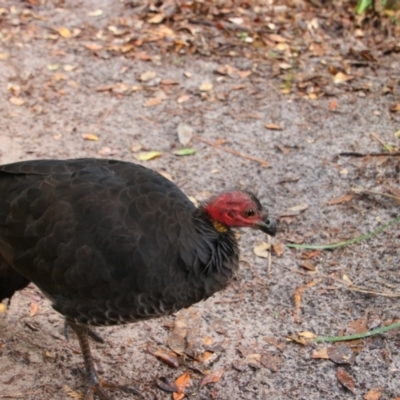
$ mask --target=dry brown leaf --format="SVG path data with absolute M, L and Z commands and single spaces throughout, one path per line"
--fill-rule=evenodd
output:
M 159 105 L 162 103 L 162 99 L 158 97 L 154 98 L 149 98 L 144 104 L 145 107 L 151 107 Z
M 174 393 L 173 396 L 174 400 L 179 400 L 183 398 L 184 396 L 184 392 L 186 388 L 190 385 L 190 376 L 189 372 L 186 372 L 183 374 L 175 380 L 175 383 L 178 389 L 178 393 Z M 183 396 L 179 396 L 179 395 L 183 395 Z
M 379 400 L 382 395 L 382 389 L 380 388 L 374 388 L 370 390 L 364 395 L 363 400 Z
M 235 85 L 231 86 L 231 90 L 241 90 L 246 88 L 247 86 L 243 84 L 239 84 L 241 85 Z
M 207 375 L 203 378 L 200 384 L 200 387 L 204 386 L 210 383 L 214 383 L 218 382 L 221 378 L 223 374 L 223 369 L 219 369 L 219 370 L 214 371 Z
M 279 65 L 278 65 L 280 69 L 287 70 L 292 68 L 293 66 L 291 64 L 283 62 L 284 63 L 279 63 Z
M 175 80 L 169 79 L 164 79 L 162 80 L 161 80 L 160 84 L 163 85 L 167 86 L 174 85 L 178 85 L 179 83 L 180 82 Z
M 173 381 L 168 378 L 164 377 L 159 377 L 161 378 L 156 378 L 156 383 L 159 388 L 167 392 L 176 392 L 179 390 L 178 389 L 174 381 Z
M 316 269 L 315 263 L 310 260 L 304 260 L 300 263 L 300 267 L 301 267 L 307 270 L 311 271 L 315 271 Z
M 173 395 L 173 400 L 180 400 L 184 398 L 185 396 L 185 394 L 183 393 L 178 392 L 174 392 Z
M 350 374 L 344 369 L 342 368 L 338 368 L 337 373 L 337 379 L 339 380 L 340 384 L 349 390 L 354 393 L 355 391 L 355 384 L 354 380 Z
M 289 50 L 289 45 L 286 43 L 285 43 L 281 42 L 283 43 L 279 43 L 275 46 L 275 50 L 279 52 L 283 52 L 282 53 L 288 50 Z
M 113 152 L 110 147 L 105 146 L 101 148 L 98 152 L 99 155 L 106 156 L 110 156 Z
M 282 359 L 278 356 L 274 356 L 271 352 L 267 351 L 266 351 L 261 354 L 261 356 L 260 363 L 266 368 L 270 370 L 272 372 L 277 372 L 278 370 L 278 363 L 280 363 Z
M 222 66 L 220 66 L 214 71 L 217 73 L 221 75 L 230 75 L 237 71 L 237 69 L 236 68 L 229 65 L 230 64 L 226 64 Z
M 400 111 L 400 103 L 397 103 L 397 104 L 390 106 L 389 110 L 392 112 L 396 112 Z
M 165 14 L 163 13 L 159 13 L 155 14 L 147 20 L 149 23 L 154 24 L 158 24 L 162 22 L 165 18 Z
M 366 318 L 361 318 L 356 320 L 355 320 L 348 323 L 348 331 L 354 334 L 364 333 L 368 331 L 368 322 Z
M 252 73 L 252 71 L 248 70 L 243 71 L 237 70 L 236 71 L 237 75 L 241 78 L 244 79 L 251 75 Z
M 300 258 L 303 259 L 310 259 L 314 258 L 320 254 L 322 252 L 319 250 L 316 250 L 312 251 L 305 251 L 301 254 Z
M 103 11 L 100 9 L 98 9 L 87 13 L 88 16 L 92 16 L 94 17 L 99 16 L 103 14 Z
M 126 93 L 131 90 L 131 89 L 130 85 L 121 82 L 114 85 L 113 84 L 112 91 L 113 93 L 120 94 Z
M 207 336 L 203 338 L 203 342 L 205 346 L 211 346 L 213 343 L 214 342 L 212 337 L 208 336 Z
M 125 44 L 121 46 L 121 52 L 124 53 L 124 54 L 129 52 L 135 48 L 135 46 L 133 44 L 129 43 L 127 44 Z
M 316 359 L 329 359 L 328 353 L 328 349 L 327 348 L 323 348 L 323 349 L 316 350 L 315 352 L 311 354 L 311 358 Z
M 238 25 L 242 25 L 244 21 L 242 17 L 231 17 L 227 19 L 234 24 Z
M 203 82 L 199 87 L 199 90 L 202 92 L 209 92 L 213 90 L 213 84 L 211 82 L 205 81 L 207 82 Z
M 69 396 L 74 399 L 78 400 L 82 399 L 82 395 L 77 392 L 74 391 L 66 385 L 64 385 L 64 390 L 68 396 Z
M 261 243 L 253 248 L 254 253 L 259 257 L 264 258 L 269 258 L 270 250 L 270 244 L 266 242 L 261 242 Z
M 313 286 L 321 281 L 321 280 L 314 280 L 305 285 L 298 287 L 295 291 L 294 297 L 295 305 L 296 310 L 299 311 L 301 307 L 301 300 L 303 291 Z
M 198 357 L 199 359 L 202 363 L 206 363 L 213 357 L 214 353 L 210 351 L 206 351 Z
M 39 304 L 37 302 L 33 302 L 32 304 L 31 302 L 30 309 L 30 316 L 32 317 L 37 313 L 39 308 Z
M 103 46 L 99 44 L 95 43 L 89 43 L 85 44 L 85 47 L 90 50 L 93 51 L 99 51 L 103 49 Z
M 148 353 L 154 356 L 162 361 L 171 367 L 178 368 L 179 366 L 178 358 L 176 354 L 172 352 L 168 352 L 161 349 L 151 344 L 149 344 L 147 348 Z
M 149 161 L 157 158 L 161 156 L 162 154 L 162 152 L 156 151 L 151 151 L 147 152 L 140 152 L 137 156 L 135 153 L 134 158 L 140 161 Z
M 315 339 L 317 336 L 313 333 L 309 331 L 305 331 L 298 333 L 299 336 L 307 339 Z
M 336 100 L 332 100 L 329 104 L 329 108 L 331 111 L 335 111 L 336 110 L 338 106 L 338 102 Z
M 277 256 L 279 257 L 283 255 L 284 254 L 285 246 L 281 243 L 276 243 L 272 245 L 272 249 Z
M 271 34 L 269 35 L 268 36 L 269 40 L 273 41 L 274 42 L 280 43 L 284 43 L 288 40 L 287 39 L 280 35 L 276 34 Z
M 304 211 L 308 209 L 309 205 L 305 203 L 303 203 L 289 208 L 288 210 L 292 212 L 297 212 L 299 213 Z
M 179 124 L 177 128 L 178 138 L 180 143 L 184 146 L 186 146 L 191 140 L 193 136 L 193 128 L 189 125 L 183 122 L 179 123 Z
M 146 53 L 140 52 L 142 53 L 136 53 L 135 56 L 141 60 L 144 61 L 151 61 L 152 59 L 152 57 Z
M 132 153 L 135 153 L 141 150 L 142 150 L 143 146 L 139 143 L 134 143 L 133 145 L 132 143 L 131 149 L 130 149 Z
M 179 312 L 174 322 L 174 327 L 172 331 L 168 337 L 167 342 L 171 350 L 178 354 L 183 354 L 185 350 L 186 346 L 186 339 L 188 331 L 188 322 L 184 312 Z
M 105 85 L 101 85 L 96 88 L 96 91 L 99 92 L 111 91 L 114 87 L 116 85 L 112 84 L 103 84 Z
M 333 78 L 333 82 L 336 84 L 339 84 L 344 83 L 354 78 L 348 75 L 341 72 L 339 72 L 335 74 Z
M 140 81 L 145 82 L 149 81 L 153 79 L 157 76 L 157 73 L 154 71 L 146 71 L 140 75 Z
M 186 95 L 188 94 L 180 96 L 177 100 L 177 103 L 180 104 L 185 102 L 189 100 L 190 99 L 190 95 Z
M 20 106 L 24 104 L 25 102 L 26 101 L 19 97 L 17 97 L 13 96 L 9 98 L 9 102 L 14 105 L 16 106 Z
M 303 338 L 297 335 L 293 336 L 287 336 L 286 339 L 297 343 L 303 345 L 310 345 L 312 342 L 312 340 L 310 339 Z
M 265 128 L 266 128 L 270 130 L 281 130 L 283 129 L 280 125 L 271 123 L 266 123 L 264 124 Z
M 0 52 L 0 60 L 5 60 L 9 59 L 10 54 L 8 53 L 6 53 Z
M 172 38 L 176 36 L 175 35 L 174 31 L 165 25 L 159 25 L 154 33 L 161 37 L 168 37 Z
M 51 71 L 54 71 L 60 68 L 60 65 L 58 64 L 50 64 L 46 65 L 46 68 Z
M 98 141 L 99 139 L 100 138 L 96 135 L 91 133 L 86 133 L 88 134 L 83 134 L 82 137 L 84 140 L 91 141 Z
M 263 340 L 270 344 L 274 346 L 279 350 L 282 351 L 284 350 L 286 346 L 285 343 L 280 343 L 276 338 L 272 337 L 265 337 Z
M 61 37 L 66 38 L 70 38 L 72 35 L 71 31 L 67 28 L 65 27 L 61 27 L 57 29 L 57 31 Z
M 342 344 L 338 345 L 332 346 L 327 349 L 327 351 L 328 355 L 331 361 L 335 362 L 337 364 L 350 364 L 354 361 L 355 357 L 355 355 L 351 348 L 349 346 Z
M 353 285 L 353 283 L 349 277 L 348 275 L 344 274 L 342 276 L 342 280 L 349 285 Z
M 328 205 L 334 205 L 348 202 L 352 200 L 354 196 L 354 193 L 349 193 L 351 194 L 348 194 L 335 198 L 331 200 L 326 203 Z
M 260 362 L 262 355 L 258 353 L 252 353 L 247 355 L 246 356 L 244 362 L 248 365 L 256 368 L 260 368 Z

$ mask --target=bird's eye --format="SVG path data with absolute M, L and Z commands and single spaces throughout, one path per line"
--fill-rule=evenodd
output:
M 248 209 L 250 210 L 246 210 L 245 213 L 246 217 L 251 217 L 255 216 L 255 211 L 252 209 Z

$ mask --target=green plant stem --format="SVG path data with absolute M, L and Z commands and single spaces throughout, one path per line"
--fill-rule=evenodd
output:
M 292 248 L 298 249 L 321 250 L 327 250 L 334 249 L 338 248 L 357 243 L 374 236 L 393 225 L 399 221 L 400 221 L 400 214 L 395 219 L 391 221 L 387 224 L 379 228 L 374 231 L 364 235 L 346 241 L 333 244 L 313 245 L 294 244 L 292 243 L 286 244 L 287 247 Z
M 385 327 L 378 328 L 374 330 L 363 333 L 351 335 L 344 336 L 324 337 L 320 337 L 313 339 L 313 342 L 317 343 L 326 342 L 333 342 L 346 341 L 366 338 L 374 335 L 381 334 L 394 329 L 399 328 L 400 328 L 400 321 Z

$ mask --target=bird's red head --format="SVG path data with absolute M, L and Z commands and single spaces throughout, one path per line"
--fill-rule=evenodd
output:
M 208 217 L 215 223 L 222 225 L 222 227 L 249 227 L 259 229 L 273 236 L 276 234 L 276 225 L 274 221 L 268 218 L 268 213 L 264 211 L 262 206 L 258 199 L 253 194 L 242 191 L 225 192 L 211 199 L 204 205 L 203 210 Z

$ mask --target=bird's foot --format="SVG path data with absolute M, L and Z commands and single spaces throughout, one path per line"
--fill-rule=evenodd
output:
M 98 398 L 102 400 L 111 400 L 111 398 L 108 394 L 101 386 L 98 382 L 97 384 L 94 384 L 88 385 L 83 396 L 83 400 L 94 400 L 94 395 L 97 395 Z
M 142 394 L 136 389 L 132 387 L 125 385 L 121 385 L 106 381 L 97 381 L 97 380 L 93 382 L 89 382 L 83 397 L 83 400 L 94 400 L 94 395 L 96 395 L 99 399 L 104 400 L 111 400 L 112 398 L 105 389 L 118 390 L 124 392 L 128 394 L 132 394 L 141 397 L 139 398 L 144 398 Z

